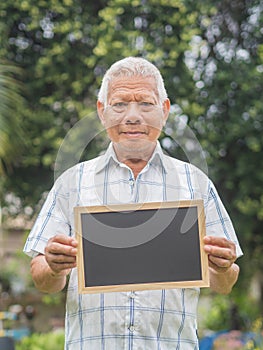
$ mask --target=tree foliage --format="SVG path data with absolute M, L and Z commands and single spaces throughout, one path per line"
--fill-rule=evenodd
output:
M 12 171 L 11 165 L 21 154 L 21 149 L 24 145 L 22 135 L 21 118 L 18 118 L 18 108 L 23 106 L 22 89 L 21 83 L 16 77 L 22 73 L 17 66 L 11 65 L 3 61 L 0 64 L 0 139 L 0 176 L 3 176 Z
M 261 231 L 263 216 L 263 193 L 262 189 L 263 177 L 262 151 L 263 147 L 263 88 L 262 84 L 263 62 L 262 50 L 263 46 L 262 32 L 263 24 L 262 1 L 224 1 L 219 4 L 215 11 L 205 13 L 199 18 L 202 31 L 202 42 L 199 38 L 194 44 L 196 49 L 193 69 L 194 79 L 200 91 L 198 101 L 205 109 L 205 113 L 192 121 L 192 125 L 201 131 L 200 136 L 204 149 L 209 149 L 209 159 L 211 175 L 221 192 L 228 207 L 231 211 L 236 228 L 240 235 L 246 257 L 251 263 L 242 268 L 247 269 L 247 275 L 251 275 L 251 267 L 256 266 L 262 271 L 263 241 Z
M 262 77 L 263 69 L 262 16 L 262 0 L 209 1 L 149 0 L 103 0 L 92 2 L 65 0 L 40 1 L 26 0 L 6 0 L 0 4 L 0 31 L 1 41 L 0 56 L 21 67 L 24 72 L 23 78 L 26 89 L 26 103 L 23 109 L 23 124 L 29 145 L 21 160 L 13 165 L 17 172 L 5 181 L 5 189 L 22 199 L 23 206 L 29 205 L 34 207 L 43 192 L 49 189 L 53 181 L 54 164 L 59 147 L 66 134 L 77 121 L 88 117 L 90 131 L 98 129 L 98 121 L 94 115 L 96 97 L 102 76 L 112 62 L 129 55 L 143 56 L 153 62 L 161 70 L 177 119 L 172 118 L 168 125 L 166 138 L 176 126 L 176 120 L 183 119 L 196 134 L 204 150 L 209 167 L 209 174 L 216 184 L 233 219 L 245 251 L 251 263 L 244 266 L 248 277 L 252 266 L 262 270 L 262 240 L 261 229 L 263 218 L 263 170 L 262 159 L 263 137 L 262 128 L 263 118 Z M 99 137 L 84 152 L 83 158 L 93 158 L 101 148 L 101 141 Z M 168 151 L 174 155 L 180 154 L 179 146 L 172 142 Z
M 19 172 L 6 181 L 6 187 L 23 199 L 24 204 L 31 204 L 37 201 L 41 192 L 50 188 L 53 178 L 52 170 L 58 149 L 65 135 L 77 121 L 95 110 L 96 95 L 102 77 L 109 65 L 118 59 L 130 55 L 145 56 L 156 64 L 167 78 L 167 87 L 172 100 L 187 99 L 189 91 L 193 90 L 191 82 L 191 75 L 184 63 L 184 52 L 195 29 L 193 24 L 198 14 L 191 13 L 181 1 L 162 1 L 161 7 L 158 1 L 145 2 L 135 1 L 100 1 L 95 3 L 73 2 L 69 0 L 34 3 L 29 1 L 9 1 L 2 3 L 0 13 L 2 17 L 1 37 L 4 44 L 0 50 L 0 55 L 19 65 L 24 71 L 24 80 L 26 84 L 27 103 L 25 110 L 24 126 L 27 131 L 26 137 L 31 143 L 30 149 L 19 164 Z M 96 145 L 86 153 L 88 158 L 93 157 L 97 152 Z M 90 121 L 90 127 L 96 129 L 98 122 L 93 116 Z

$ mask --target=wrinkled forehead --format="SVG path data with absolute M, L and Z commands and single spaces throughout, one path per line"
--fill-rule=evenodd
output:
M 108 101 L 113 98 L 120 96 L 124 97 L 130 95 L 139 96 L 139 95 L 152 97 L 158 100 L 158 93 L 157 84 L 155 78 L 151 76 L 143 76 L 137 75 L 139 76 L 121 76 L 115 77 L 109 82 L 108 89 L 108 94 L 107 99 Z

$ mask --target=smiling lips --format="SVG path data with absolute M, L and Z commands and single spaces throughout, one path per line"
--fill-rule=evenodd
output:
M 146 133 L 142 131 L 121 131 L 121 134 L 123 134 L 127 136 L 134 137 L 138 137 L 142 135 L 145 135 Z
M 123 131 L 120 133 L 131 134 L 145 134 L 145 132 L 141 131 Z
M 146 129 L 144 128 L 138 129 L 138 126 L 137 128 L 133 127 L 128 127 L 130 128 L 126 127 L 128 128 L 120 128 L 119 132 L 125 134 L 131 135 L 146 134 Z

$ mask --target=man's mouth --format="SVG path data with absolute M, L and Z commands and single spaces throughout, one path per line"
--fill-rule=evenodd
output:
M 140 137 L 146 134 L 144 133 L 146 132 L 138 131 L 124 131 L 120 133 L 124 134 L 126 137 L 137 138 L 135 137 Z
M 131 135 L 142 135 L 146 133 L 144 131 L 136 130 L 127 130 L 125 131 L 121 131 L 121 133 Z

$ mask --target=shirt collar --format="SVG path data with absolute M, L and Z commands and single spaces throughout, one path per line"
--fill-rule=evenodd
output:
M 116 154 L 114 150 L 112 142 L 111 142 L 108 147 L 106 151 L 101 157 L 100 161 L 97 163 L 95 173 L 99 173 L 101 171 L 112 161 L 118 164 L 121 164 L 117 158 Z M 160 144 L 157 140 L 157 144 L 153 153 L 148 163 L 149 165 L 153 165 L 160 166 L 167 172 L 167 171 L 164 160 L 164 154 Z

